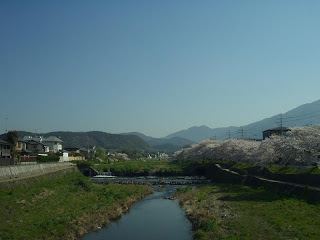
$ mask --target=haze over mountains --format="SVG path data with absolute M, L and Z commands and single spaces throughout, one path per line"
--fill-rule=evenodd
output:
M 194 127 L 174 133 L 170 134 L 165 138 L 180 137 L 193 141 L 198 142 L 207 139 L 212 138 L 220 140 L 230 139 L 243 138 L 258 139 L 262 139 L 262 132 L 268 129 L 277 127 L 281 125 L 281 118 L 282 120 L 282 126 L 287 127 L 296 127 L 301 126 L 316 125 L 320 124 L 320 100 L 314 102 L 302 105 L 283 114 L 279 114 L 262 120 L 254 123 L 239 127 L 232 126 L 230 127 L 214 128 L 210 128 L 206 126 Z
M 298 107 L 283 114 L 279 114 L 263 120 L 240 127 L 234 127 L 236 126 L 217 128 L 210 128 L 206 126 L 192 127 L 188 129 L 173 133 L 164 138 L 154 138 L 137 132 L 133 132 L 120 134 L 112 134 L 99 131 L 83 132 L 70 132 L 62 131 L 38 134 L 44 136 L 56 136 L 62 139 L 64 147 L 77 147 L 81 148 L 90 145 L 104 148 L 110 150 L 122 150 L 126 149 L 143 152 L 161 152 L 172 153 L 188 145 L 210 138 L 221 140 L 242 138 L 253 139 L 262 139 L 262 131 L 280 126 L 282 120 L 282 126 L 289 127 L 315 125 L 320 124 L 320 100 L 311 103 L 305 104 Z M 19 131 L 20 137 L 34 134 L 29 132 Z

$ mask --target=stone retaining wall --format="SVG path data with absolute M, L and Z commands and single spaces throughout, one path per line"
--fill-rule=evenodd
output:
M 38 174 L 40 174 L 53 171 L 56 171 L 70 167 L 69 168 L 74 166 L 74 164 L 67 162 L 63 163 L 44 163 L 40 164 L 24 165 L 16 165 L 12 166 L 0 167 L 0 181 L 3 180 L 12 179 L 30 176 Z

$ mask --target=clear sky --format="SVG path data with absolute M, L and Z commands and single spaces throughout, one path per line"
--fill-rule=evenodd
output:
M 206 125 L 212 128 L 245 125 L 291 109 L 300 105 L 320 99 L 320 1 L 296 1 L 292 0 L 272 1 L 191 1 L 185 0 L 149 1 L 78 1 L 24 1 L 0 0 L 0 134 L 6 130 L 4 116 L 8 117 L 8 129 L 44 132 L 60 130 L 79 131 L 99 130 L 114 133 L 137 131 L 155 137 L 162 137 L 174 132 L 194 126 Z

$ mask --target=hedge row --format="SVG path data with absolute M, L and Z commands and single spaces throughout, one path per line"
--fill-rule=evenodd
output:
M 60 156 L 51 155 L 53 156 L 42 156 L 38 155 L 37 158 L 37 162 L 58 162 L 60 158 L 58 157 Z

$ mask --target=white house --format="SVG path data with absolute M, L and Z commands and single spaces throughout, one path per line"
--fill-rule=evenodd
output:
M 25 136 L 23 139 L 23 141 L 28 141 L 30 142 L 31 140 L 37 142 L 38 142 L 48 147 L 50 152 L 57 153 L 57 152 L 62 151 L 62 140 L 54 136 L 45 137 L 39 136 L 40 137 Z M 47 152 L 46 150 L 45 152 Z
M 51 137 L 44 137 L 42 140 L 43 143 L 49 147 L 50 151 L 51 153 L 51 151 L 55 153 L 56 153 L 60 151 L 62 151 L 62 142 L 64 142 L 60 139 L 54 136 L 49 136 Z

